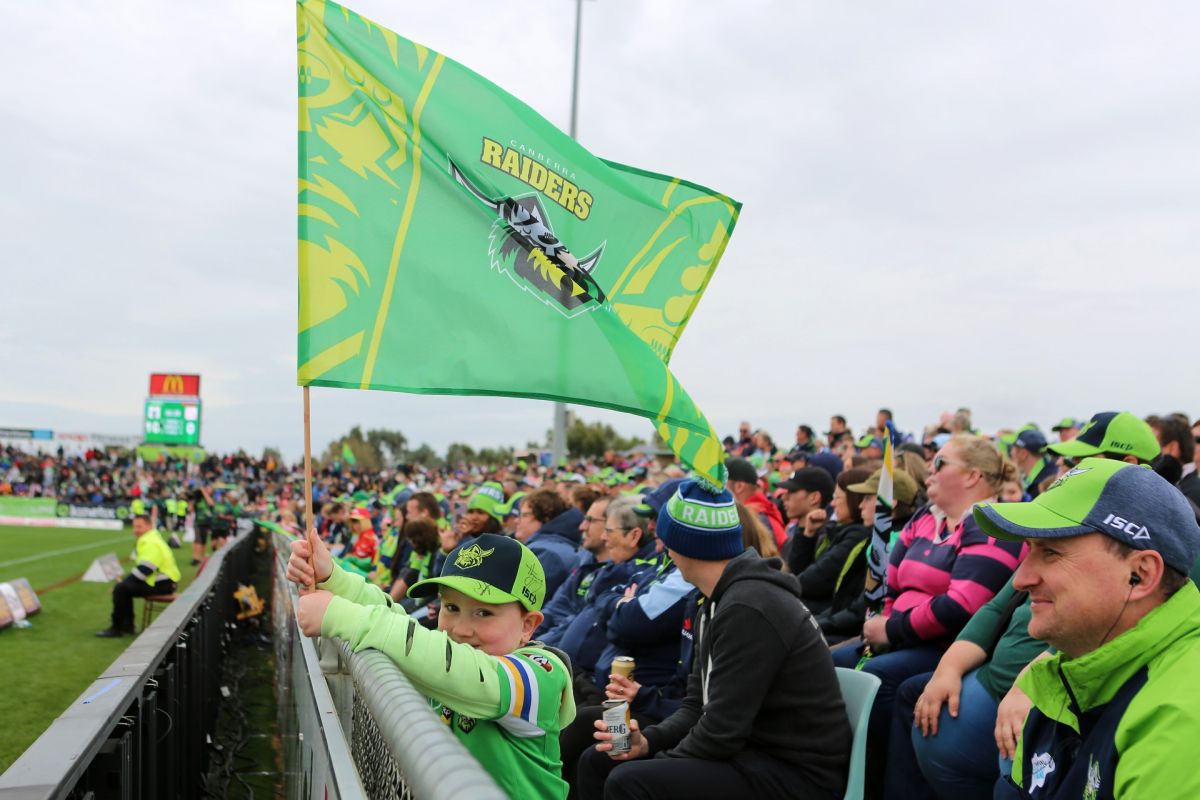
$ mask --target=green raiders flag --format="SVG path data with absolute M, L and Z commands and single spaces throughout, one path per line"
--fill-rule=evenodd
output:
M 723 450 L 709 423 L 668 369 L 669 359 L 725 248 L 741 204 L 699 185 L 598 159 L 521 102 L 481 76 L 328 0 L 298 0 L 299 111 L 299 288 L 298 377 L 299 384 L 440 394 L 503 395 L 566 401 L 639 414 L 653 419 L 663 440 L 699 473 L 723 484 Z
M 356 458 L 354 453 L 347 442 L 344 441 L 342 451 L 342 460 L 348 465 L 352 467 L 356 465 Z

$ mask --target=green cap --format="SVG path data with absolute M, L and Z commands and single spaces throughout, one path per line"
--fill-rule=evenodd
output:
M 1167 565 L 1184 574 L 1189 573 L 1200 554 L 1200 531 L 1190 505 L 1177 489 L 1148 468 L 1106 458 L 1086 458 L 1062 476 L 1030 503 L 980 503 L 972 509 L 975 520 L 987 535 L 1001 539 L 1050 539 L 1077 536 L 1096 532 L 1105 534 L 1134 549 L 1158 551 Z
M 528 610 L 540 610 L 544 601 L 546 585 L 543 567 L 530 549 L 516 539 L 496 534 L 483 534 L 460 545 L 447 556 L 440 576 L 419 581 L 409 589 L 408 595 L 418 598 L 429 596 L 436 592 L 439 585 L 452 588 L 479 602 L 491 604 L 518 602 Z
M 903 470 L 893 470 L 893 498 L 911 505 L 915 502 L 919 492 L 919 488 L 915 479 L 907 472 Z M 870 496 L 877 494 L 883 470 L 879 468 L 865 482 L 849 485 L 847 489 L 858 494 Z
M 489 481 L 484 483 L 472 494 L 467 506 L 467 510 L 481 510 L 498 520 L 502 522 L 504 518 L 504 489 L 499 483 Z
M 1102 412 L 1093 416 L 1080 431 L 1077 437 L 1069 441 L 1051 445 L 1047 448 L 1052 452 L 1065 457 L 1078 458 L 1106 454 L 1121 456 L 1133 455 L 1143 462 L 1149 462 L 1159 455 L 1161 448 L 1153 431 L 1146 422 L 1129 412 Z
M 524 491 L 516 491 L 508 500 L 506 503 L 498 504 L 495 509 L 501 516 L 501 518 L 506 518 L 513 515 L 514 509 L 528 493 Z

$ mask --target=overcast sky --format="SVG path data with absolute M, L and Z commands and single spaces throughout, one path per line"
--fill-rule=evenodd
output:
M 984 429 L 1115 409 L 1200 412 L 1195 350 L 1200 306 L 1200 60 L 1195 57 L 1200 8 L 1191 3 L 858 3 L 590 0 L 584 4 L 579 139 L 598 156 L 694 180 L 743 201 L 743 213 L 727 252 L 672 360 L 674 372 L 722 434 L 745 418 L 787 442 L 800 421 L 823 429 L 831 413 L 844 413 L 857 430 L 890 405 L 902 429 L 917 429 L 946 408 L 968 405 Z M 272 445 L 295 457 L 302 449 L 301 391 L 296 385 L 296 71 L 294 5 L 286 0 L 39 2 L 4 4 L 0 130 L 0 425 L 136 435 L 149 371 L 201 372 L 205 445 L 216 450 Z M 569 117 L 574 3 L 568 0 L 521 2 L 358 0 L 349 7 L 478 71 L 565 129 Z M 540 402 L 314 389 L 314 446 L 320 447 L 355 424 L 402 429 L 414 443 L 525 444 L 551 427 L 551 405 Z M 650 426 L 640 418 L 577 407 L 582 415 L 646 437 Z

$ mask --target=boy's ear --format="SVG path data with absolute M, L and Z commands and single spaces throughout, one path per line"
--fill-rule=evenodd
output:
M 522 644 L 528 643 L 532 638 L 533 634 L 540 625 L 544 619 L 544 614 L 540 611 L 535 610 L 526 612 L 523 618 L 523 623 L 521 639 Z

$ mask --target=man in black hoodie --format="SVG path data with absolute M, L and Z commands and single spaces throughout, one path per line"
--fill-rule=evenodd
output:
M 690 480 L 683 483 L 659 514 L 657 533 L 685 578 L 707 598 L 697 623 L 695 657 L 682 707 L 661 723 L 642 731 L 631 721 L 631 752 L 613 755 L 604 723 L 597 722 L 596 744 L 579 758 L 578 787 L 580 798 L 689 798 L 693 797 L 820 798 L 838 797 L 844 788 L 852 736 L 831 658 L 812 616 L 803 605 L 796 580 L 774 569 L 751 549 L 743 552 L 741 528 L 731 494 Z

